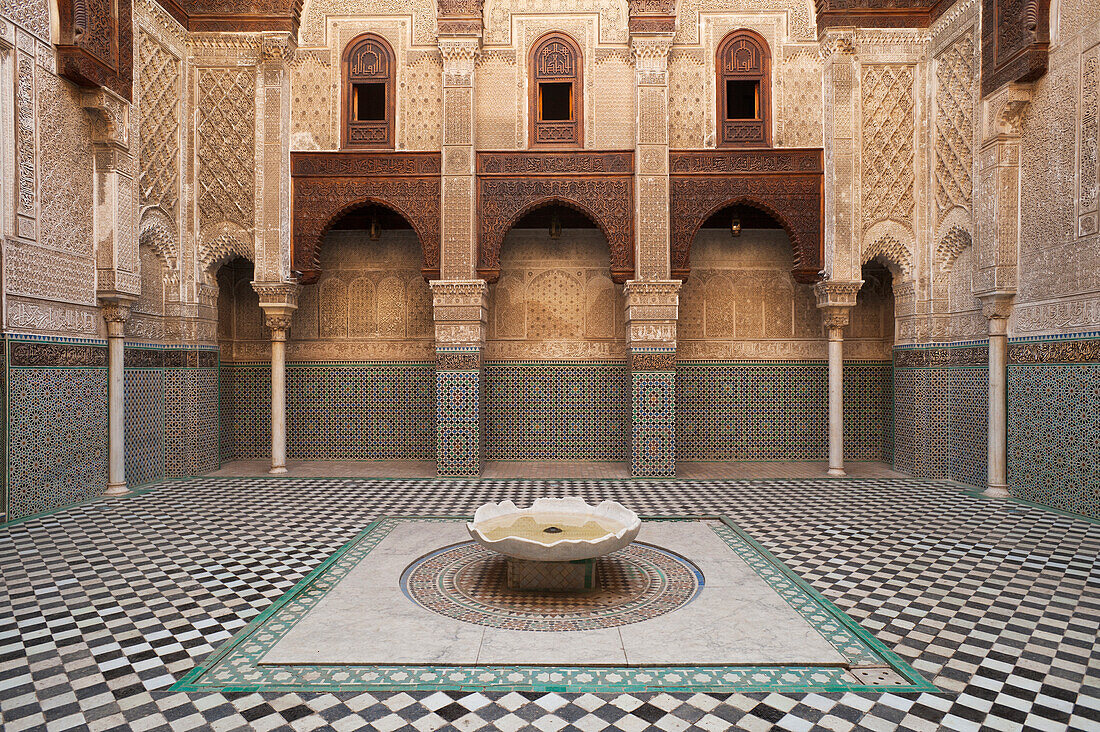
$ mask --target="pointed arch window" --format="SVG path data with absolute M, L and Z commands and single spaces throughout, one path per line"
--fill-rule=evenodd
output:
M 582 121 L 583 101 L 583 61 L 579 46 L 567 34 L 551 33 L 539 39 L 532 49 L 530 60 L 530 120 L 530 146 L 535 147 L 583 147 Z
M 765 39 L 753 31 L 742 29 L 730 33 L 719 46 L 716 59 L 717 83 L 718 141 L 720 147 L 765 147 L 771 145 L 770 102 L 770 53 Z
M 342 63 L 344 76 L 342 146 L 394 149 L 394 56 L 391 48 L 385 40 L 373 34 L 366 34 L 356 38 L 347 46 Z

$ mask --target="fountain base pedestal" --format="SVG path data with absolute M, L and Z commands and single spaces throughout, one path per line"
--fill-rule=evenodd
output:
M 596 559 L 589 559 L 569 561 L 533 561 L 508 557 L 507 562 L 507 584 L 509 589 L 529 591 L 570 591 L 595 589 L 598 583 Z

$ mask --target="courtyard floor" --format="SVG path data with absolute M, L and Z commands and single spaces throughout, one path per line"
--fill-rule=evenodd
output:
M 883 476 L 842 478 L 698 477 L 688 480 L 530 479 L 447 480 L 298 477 L 283 478 L 213 477 L 166 481 L 125 498 L 98 500 L 0 528 L 0 725 L 6 731 L 26 729 L 394 729 L 611 730 L 749 729 L 1100 730 L 1100 524 L 1013 500 L 991 500 L 952 482 Z M 569 693 L 561 690 L 490 691 L 462 690 L 195 692 L 169 689 L 381 516 L 463 516 L 485 501 L 511 499 L 522 505 L 541 495 L 578 495 L 589 500 L 611 498 L 650 516 L 722 515 L 940 690 L 902 693 L 883 691 Z M 504 466 L 505 475 L 529 470 Z

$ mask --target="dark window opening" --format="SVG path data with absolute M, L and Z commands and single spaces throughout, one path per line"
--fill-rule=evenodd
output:
M 386 83 L 361 83 L 354 85 L 353 91 L 354 95 L 354 120 L 359 121 L 384 121 L 386 117 Z
M 752 80 L 726 80 L 726 119 L 731 120 L 750 120 L 759 119 L 759 82 Z
M 572 119 L 572 82 L 539 83 L 539 121 L 567 121 Z

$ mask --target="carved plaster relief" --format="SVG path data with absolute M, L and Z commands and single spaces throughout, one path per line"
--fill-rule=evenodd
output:
M 975 30 L 971 28 L 962 34 L 936 58 L 935 178 L 936 223 L 942 222 L 952 208 L 959 207 L 970 216 L 973 185 L 975 114 L 977 80 Z
M 179 194 L 179 112 L 181 88 L 181 61 L 155 38 L 143 29 L 139 31 L 138 51 L 139 65 L 140 143 L 140 202 L 142 206 L 157 206 L 175 221 Z
M 489 0 L 484 4 L 483 19 L 485 25 L 484 38 L 485 45 L 512 45 L 513 17 L 548 15 L 590 15 L 598 17 L 599 35 L 598 43 L 603 44 L 625 44 L 628 40 L 627 22 L 629 13 L 626 0 L 540 0 Z
M 708 83 L 707 66 L 702 49 L 674 49 L 669 53 L 668 68 L 669 123 L 669 146 L 674 149 L 691 149 L 704 147 L 707 136 L 707 120 L 706 111 L 712 103 L 712 84 Z
M 516 119 L 523 116 L 522 110 L 526 108 L 526 99 L 521 93 L 522 84 L 515 51 L 510 49 L 488 49 L 482 51 L 477 61 L 476 72 L 477 79 L 475 109 L 478 127 L 475 142 L 477 149 L 494 150 L 515 149 L 526 144 L 526 129 L 519 136 Z
M 291 148 L 297 150 L 320 150 L 335 149 L 338 145 L 337 136 L 338 113 L 336 107 L 337 91 L 339 80 L 326 52 L 300 50 L 290 65 L 292 98 L 291 103 Z
M 82 108 L 79 89 L 39 67 L 36 75 L 39 94 L 39 116 L 38 139 L 41 146 L 38 159 L 39 177 L 38 197 L 40 202 L 39 244 L 71 254 L 90 257 L 93 253 L 91 224 L 92 218 L 92 174 L 91 127 Z M 85 285 L 91 290 L 95 283 L 88 281 Z
M 333 42 L 332 30 L 341 20 L 348 17 L 365 17 L 382 18 L 393 16 L 412 19 L 411 28 L 412 43 L 417 46 L 432 46 L 436 40 L 436 2 L 432 0 L 307 0 L 302 12 L 299 36 L 302 47 L 323 47 Z
M 763 13 L 773 14 L 786 20 L 785 36 L 792 40 L 817 41 L 817 32 L 811 4 L 800 0 L 681 0 L 677 5 L 677 30 L 673 42 L 678 46 L 699 44 L 701 20 L 709 15 L 730 14 L 748 14 L 759 15 Z
M 403 142 L 406 150 L 438 150 L 442 144 L 442 132 L 441 119 L 443 114 L 442 83 L 443 60 L 437 51 L 409 51 L 406 64 L 400 73 L 401 79 L 398 88 L 398 94 L 405 99 L 398 121 L 400 127 L 398 135 L 399 145 Z
M 746 230 L 736 239 L 724 230 L 703 229 L 697 234 L 692 253 L 692 273 L 681 289 L 678 331 L 678 358 L 683 359 L 720 359 L 743 358 L 781 359 L 820 359 L 826 355 L 826 344 L 822 336 L 821 319 L 812 285 L 796 283 L 789 274 L 794 263 L 787 234 L 778 230 Z M 861 293 L 845 336 L 845 356 L 851 358 L 888 358 L 893 334 L 892 294 L 887 284 Z
M 799 47 L 787 52 L 783 57 L 776 75 L 778 128 L 777 145 L 785 147 L 821 147 L 823 143 L 822 114 L 822 69 L 818 54 L 818 48 L 814 47 Z
M 627 49 L 597 49 L 592 65 L 594 71 L 593 88 L 596 96 L 592 101 L 593 119 L 586 122 L 585 127 L 591 127 L 595 149 L 621 149 L 633 147 L 634 141 L 634 72 Z M 589 96 L 586 89 L 585 100 Z
M 607 242 L 597 229 L 565 229 L 559 239 L 551 239 L 545 230 L 513 229 L 505 238 L 501 254 L 501 277 L 490 289 L 488 335 L 484 356 L 487 360 L 625 359 L 625 327 L 622 286 L 612 282 L 609 271 L 610 260 Z
M 256 164 L 254 123 L 256 98 L 256 71 L 250 68 L 206 68 L 197 71 L 198 94 L 196 138 L 198 166 L 198 199 L 200 227 L 204 232 L 213 225 L 230 222 L 247 231 L 254 226 L 254 187 Z
M 0 0 L 0 16 L 9 19 L 17 25 L 28 30 L 44 42 L 50 42 L 50 21 L 49 6 L 47 0 Z
M 868 64 L 862 67 L 861 85 L 862 103 L 862 205 L 864 230 L 880 221 L 889 219 L 912 226 L 914 207 L 914 134 L 915 128 L 914 65 Z

